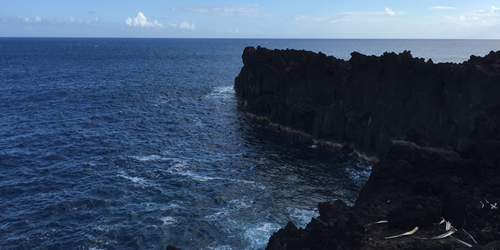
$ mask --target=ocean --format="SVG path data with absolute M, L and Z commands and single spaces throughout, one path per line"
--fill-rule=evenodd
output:
M 232 85 L 242 66 L 241 55 L 246 46 L 260 46 L 272 49 L 306 49 L 348 60 L 352 51 L 378 56 L 387 51 L 400 53 L 409 49 L 414 56 L 441 62 L 461 62 L 473 55 L 483 56 L 491 51 L 500 49 L 500 40 L 320 40 L 256 39 L 123 39 L 73 38 L 0 38 L 0 249 L 163 249 L 170 244 L 185 249 L 264 249 L 271 234 L 291 221 L 300 227 L 305 227 L 312 217 L 318 216 L 317 206 L 319 202 L 341 199 L 352 205 L 370 174 L 371 165 L 356 158 L 352 152 L 318 148 L 307 141 L 272 131 L 247 118 L 245 108 L 237 105 Z

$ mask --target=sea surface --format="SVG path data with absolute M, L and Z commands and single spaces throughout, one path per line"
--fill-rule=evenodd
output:
M 438 62 L 463 62 L 472 54 L 481 56 L 500 48 L 499 40 L 302 40 L 216 39 L 116 39 L 76 38 L 0 38 L 0 249 L 163 249 L 170 244 L 185 249 L 264 249 L 271 234 L 290 221 L 303 228 L 318 213 L 316 207 L 319 202 L 341 199 L 352 205 L 371 172 L 371 165 L 356 158 L 351 152 L 317 148 L 309 142 L 271 131 L 247 119 L 245 108 L 238 106 L 234 98 L 233 83 L 242 66 L 241 55 L 246 46 L 260 46 L 272 49 L 306 49 L 349 60 L 351 51 L 377 55 L 387 51 L 402 52 L 410 49 L 413 55 Z

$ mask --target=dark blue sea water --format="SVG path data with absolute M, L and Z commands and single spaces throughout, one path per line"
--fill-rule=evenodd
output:
M 246 46 L 305 49 L 347 59 L 352 51 L 378 55 L 386 51 L 411 50 L 415 56 L 441 61 L 462 62 L 472 54 L 481 55 L 500 48 L 500 40 L 289 40 L 171 39 L 112 39 L 0 38 L 0 249 L 164 249 L 169 243 L 185 249 L 264 249 L 270 235 L 291 220 L 298 226 L 305 226 L 311 217 L 318 215 L 316 208 L 318 202 L 340 199 L 352 204 L 369 175 L 371 166 L 357 159 L 349 152 L 316 148 L 308 142 L 273 132 L 247 119 L 245 109 L 237 106 L 232 89 L 234 78 L 242 67 L 241 54 Z

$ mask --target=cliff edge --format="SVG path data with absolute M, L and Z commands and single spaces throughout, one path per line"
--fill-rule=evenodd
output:
M 415 58 L 407 51 L 399 54 L 385 53 L 381 56 L 368 56 L 353 52 L 350 60 L 346 61 L 320 53 L 292 50 L 270 50 L 259 47 L 246 47 L 242 56 L 244 65 L 235 81 L 234 87 L 239 104 L 247 106 L 249 116 L 268 124 L 273 128 L 303 136 L 321 145 L 336 147 L 352 147 L 365 159 L 375 162 L 387 153 L 394 139 L 404 138 L 406 131 L 414 127 L 427 126 L 429 133 L 429 146 L 438 147 L 450 146 L 462 154 L 470 151 L 473 146 L 470 139 L 474 129 L 475 117 L 488 106 L 500 102 L 500 51 L 492 52 L 484 57 L 472 57 L 462 64 L 446 63 L 435 64 L 430 60 Z
M 235 81 L 236 98 L 240 104 L 247 107 L 249 117 L 268 124 L 271 128 L 305 137 L 325 146 L 352 147 L 362 156 L 374 162 L 371 175 L 353 206 L 349 207 L 342 200 L 318 204 L 320 216 L 312 219 L 306 228 L 298 228 L 290 222 L 269 238 L 267 250 L 344 249 L 500 249 L 500 51 L 492 52 L 484 57 L 472 57 L 462 64 L 444 63 L 437 64 L 414 57 L 407 51 L 400 54 L 386 53 L 381 56 L 367 56 L 354 52 L 349 62 L 319 53 L 290 50 L 269 50 L 262 48 L 247 47 L 243 54 L 244 66 Z

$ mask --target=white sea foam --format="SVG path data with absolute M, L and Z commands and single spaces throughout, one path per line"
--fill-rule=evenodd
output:
M 168 103 L 171 101 L 169 100 L 165 100 L 167 101 L 162 101 L 158 103 L 154 104 L 154 106 L 158 106 L 162 104 Z
M 216 178 L 205 176 L 203 176 L 192 172 L 189 168 L 187 161 L 183 161 L 182 160 L 178 161 L 175 162 L 178 162 L 171 167 L 172 168 L 167 169 L 167 172 L 174 175 L 179 175 L 188 177 L 197 181 L 203 182 L 215 179 Z
M 169 160 L 169 158 L 165 158 L 161 156 L 157 155 L 149 155 L 147 156 L 133 156 L 129 157 L 139 161 L 160 161 L 158 160 L 164 161 Z
M 280 228 L 280 226 L 274 223 L 265 222 L 261 222 L 256 224 L 251 225 L 244 228 L 244 238 L 251 243 L 251 249 L 264 249 L 272 233 L 278 231 Z
M 319 212 L 318 212 L 317 208 L 311 209 L 301 209 L 297 208 L 287 207 L 287 210 L 289 214 L 291 219 L 293 220 L 297 227 L 305 227 L 311 220 L 311 218 L 319 216 Z
M 168 159 L 175 162 L 174 166 L 173 166 L 166 170 L 169 173 L 173 175 L 178 175 L 187 177 L 196 181 L 203 182 L 218 180 L 227 181 L 235 183 L 242 183 L 255 185 L 257 183 L 253 181 L 242 180 L 230 178 L 217 177 L 213 177 L 200 174 L 192 171 L 189 166 L 188 162 L 184 160 L 171 158 L 173 159 Z M 259 188 L 264 189 L 265 189 L 265 187 L 259 184 Z
M 368 165 L 367 167 L 366 163 L 362 162 L 358 162 L 357 165 L 356 169 L 353 168 L 348 166 L 348 167 L 345 168 L 345 170 L 349 177 L 354 180 L 367 180 L 369 176 L 371 173 L 371 165 Z
M 131 181 L 142 186 L 146 186 L 150 185 L 146 179 L 139 177 L 133 177 L 126 174 L 125 172 L 121 171 L 119 175 L 118 176 Z
M 146 212 L 152 212 L 165 211 L 169 211 L 173 209 L 177 209 L 182 208 L 182 206 L 178 204 L 173 203 L 169 204 L 160 203 L 150 202 L 144 202 L 146 203 L 141 203 L 140 206 L 144 208 L 142 209 Z
M 205 219 L 211 221 L 216 221 L 220 219 L 225 217 L 231 213 L 231 211 L 227 209 L 222 209 L 222 211 L 217 212 L 213 214 L 205 216 Z
M 225 245 L 227 246 L 218 246 L 212 247 L 214 246 L 209 246 L 209 249 L 218 250 L 231 250 L 235 249 L 230 246 Z
M 254 201 L 245 197 L 241 198 L 243 199 L 230 200 L 226 206 L 222 208 L 218 211 L 210 215 L 205 216 L 205 220 L 206 219 L 210 221 L 215 221 L 226 217 L 232 213 L 237 211 L 243 209 L 249 208 L 253 206 Z
M 213 89 L 212 92 L 206 95 L 207 98 L 231 98 L 233 95 L 234 97 L 234 91 L 233 86 L 221 86 Z
M 163 223 L 164 226 L 169 226 L 174 225 L 178 223 L 178 220 L 176 218 L 169 216 L 165 217 L 160 218 L 160 219 Z

